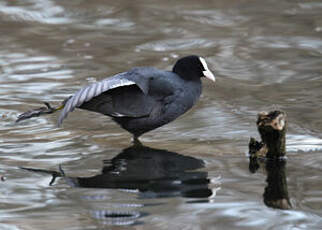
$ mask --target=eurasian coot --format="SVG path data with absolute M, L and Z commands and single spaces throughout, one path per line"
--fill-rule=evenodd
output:
M 81 89 L 63 103 L 63 109 L 58 120 L 58 125 L 60 126 L 69 113 L 78 108 L 96 112 L 109 116 L 123 128 L 134 135 L 134 141 L 140 136 L 145 133 L 168 123 L 174 120 L 192 107 L 199 97 L 201 93 L 201 77 L 205 77 L 215 82 L 215 77 L 208 68 L 206 62 L 202 57 L 191 55 L 182 58 L 178 60 L 171 71 L 165 71 L 150 67 L 138 67 L 134 68 L 129 71 L 118 74 L 87 86 Z M 42 108 L 24 113 L 18 117 L 18 121 L 43 114 L 52 113 L 62 108 L 53 108 L 47 103 L 47 108 Z

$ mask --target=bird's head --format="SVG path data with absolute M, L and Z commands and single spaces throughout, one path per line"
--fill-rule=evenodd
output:
M 186 80 L 193 80 L 198 79 L 202 77 L 205 77 L 215 82 L 215 78 L 214 74 L 210 71 L 206 62 L 204 58 L 194 55 L 190 55 L 192 56 L 187 56 L 179 59 L 174 66 L 172 71 L 177 74 L 182 78 Z

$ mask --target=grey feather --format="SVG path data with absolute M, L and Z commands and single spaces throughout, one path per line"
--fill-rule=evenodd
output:
M 111 78 L 105 79 L 103 81 L 97 82 L 94 83 L 81 89 L 72 96 L 66 103 L 58 119 L 58 126 L 60 126 L 65 118 L 67 117 L 69 112 L 72 112 L 75 108 L 80 107 L 83 103 L 88 101 L 97 96 L 109 90 L 119 87 L 137 84 L 133 81 L 129 80 L 123 77 L 127 74 L 125 73 L 120 73 L 122 74 L 118 74 Z

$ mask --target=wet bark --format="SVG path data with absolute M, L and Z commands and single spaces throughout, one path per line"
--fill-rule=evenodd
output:
M 262 112 L 258 114 L 258 118 L 256 124 L 257 124 L 257 128 L 261 138 L 261 141 L 257 141 L 252 137 L 249 144 L 249 153 L 253 156 L 270 158 L 271 159 L 284 157 L 286 154 L 286 148 L 285 144 L 286 138 L 285 139 L 287 125 L 286 116 L 285 112 L 279 111 L 273 111 L 268 113 Z

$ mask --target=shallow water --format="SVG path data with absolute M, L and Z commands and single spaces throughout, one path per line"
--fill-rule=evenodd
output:
M 322 183 L 321 179 L 322 149 L 322 1 L 231 1 L 102 1 L 4 0 L 0 2 L 0 175 L 4 178 L 0 183 L 0 229 L 33 229 L 37 230 L 62 229 L 307 229 L 322 229 Z M 131 150 L 131 136 L 105 117 L 85 111 L 71 114 L 60 129 L 56 127 L 57 115 L 36 118 L 15 124 L 17 115 L 27 110 L 39 107 L 43 100 L 57 104 L 82 86 L 136 66 L 153 66 L 169 70 L 177 58 L 189 54 L 199 54 L 205 57 L 217 76 L 216 85 L 205 81 L 202 98 L 191 111 L 170 124 L 144 135 L 141 141 L 149 148 Z M 289 199 L 292 207 L 288 210 L 270 207 L 263 199 L 267 173 L 262 167 L 254 174 L 250 173 L 247 152 L 249 136 L 258 136 L 255 126 L 256 115 L 259 111 L 276 109 L 287 111 L 289 124 L 287 139 L 287 164 L 282 167 L 286 179 Z M 24 170 L 19 167 L 24 167 L 45 170 L 41 172 Z M 54 171 L 59 176 L 50 184 Z

